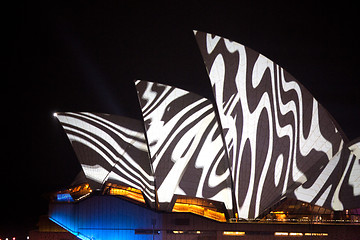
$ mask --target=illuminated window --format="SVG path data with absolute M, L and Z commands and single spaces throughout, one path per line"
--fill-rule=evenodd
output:
M 320 236 L 318 237 L 324 236 L 328 236 L 328 233 L 306 233 L 303 235 L 308 236 Z
M 235 231 L 236 232 L 232 231 L 225 231 L 224 230 L 223 235 L 232 236 L 244 236 L 245 234 L 245 232 L 241 232 Z
M 68 193 L 58 193 L 57 196 L 57 201 L 62 202 L 72 202 L 74 201 L 70 194 Z
M 145 200 L 143 196 L 141 191 L 138 189 L 130 187 L 126 187 L 114 184 L 109 183 L 108 186 L 108 193 L 111 195 L 121 196 L 132 199 L 138 202 L 145 203 Z
M 273 214 L 274 214 L 274 215 L 277 220 L 284 221 L 286 218 L 286 213 L 285 215 L 284 211 L 273 211 L 269 213 Z
M 88 184 L 86 183 L 87 184 L 83 184 L 55 193 L 53 197 L 53 201 L 64 202 L 71 202 L 78 201 L 90 195 L 92 191 Z
M 288 232 L 275 232 L 274 235 L 277 236 L 288 236 Z
M 203 199 L 195 198 L 191 198 L 183 196 L 179 196 L 176 201 L 173 207 L 172 211 L 175 212 L 189 212 L 209 218 L 215 220 L 222 222 L 226 222 L 225 214 L 221 211 L 218 209 L 220 208 L 214 201 L 210 201 Z
M 289 235 L 290 236 L 303 236 L 303 233 L 294 232 L 290 232 Z
M 180 235 L 178 234 L 191 235 L 199 235 L 212 236 L 216 236 L 216 231 L 203 230 L 199 231 L 201 230 L 167 230 L 168 235 L 169 234 L 173 234 Z

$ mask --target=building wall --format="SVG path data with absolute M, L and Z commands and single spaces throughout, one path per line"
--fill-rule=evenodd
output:
M 245 240 L 260 239 L 273 239 L 277 240 L 286 239 L 326 239 L 330 240 L 335 239 L 360 239 L 360 223 L 356 224 L 325 224 L 303 223 L 271 223 L 251 222 L 227 223 L 218 222 L 191 214 L 183 213 L 168 213 L 163 214 L 164 232 L 165 232 L 163 240 L 190 240 L 194 239 L 219 240 L 230 240 L 241 239 Z M 228 236 L 224 235 L 224 231 L 231 232 L 244 232 L 246 235 L 234 236 Z M 289 236 L 275 236 L 275 232 L 287 233 Z M 290 236 L 290 233 L 295 233 L 302 234 L 302 236 Z M 311 236 L 306 236 L 305 234 L 314 234 Z M 328 234 L 324 236 L 320 236 L 320 234 Z M 185 233 L 178 233 L 182 230 Z
M 61 225 L 70 232 L 82 239 L 139 239 L 152 239 L 152 236 L 147 234 L 135 234 L 134 230 L 139 229 L 152 230 L 153 223 L 155 228 L 161 228 L 160 223 L 160 215 L 149 209 L 112 196 L 93 196 L 89 198 L 74 204 L 69 204 L 65 203 L 61 204 L 57 203 L 50 205 L 49 214 L 49 218 L 55 222 Z M 157 237 L 154 239 L 161 239 Z
M 290 236 L 290 233 L 295 233 L 302 234 L 301 239 L 359 239 L 360 233 L 360 223 L 346 224 L 324 224 L 302 223 L 263 223 L 257 222 L 225 223 L 219 222 L 189 213 L 173 213 L 157 212 L 113 196 L 93 196 L 77 203 L 54 203 L 50 205 L 50 210 L 49 215 L 50 219 L 57 223 L 81 239 L 94 239 L 98 240 L 113 239 L 135 239 L 140 240 L 144 239 L 155 240 L 215 240 L 250 239 L 290 239 L 299 238 L 299 236 Z M 244 232 L 246 235 L 230 236 L 224 235 L 224 231 L 231 232 Z M 306 233 L 318 234 L 323 233 L 328 234 L 325 236 L 305 236 Z M 274 236 L 275 232 L 287 233 L 289 236 Z

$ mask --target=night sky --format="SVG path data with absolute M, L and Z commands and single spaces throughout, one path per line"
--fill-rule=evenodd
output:
M 48 201 L 45 194 L 69 186 L 81 168 L 68 140 L 59 123 L 52 115 L 55 111 L 83 111 L 115 114 L 141 119 L 141 114 L 134 84 L 135 79 L 160 82 L 194 92 L 213 100 L 209 79 L 193 34 L 193 29 L 217 34 L 245 45 L 263 54 L 285 69 L 304 85 L 329 112 L 339 124 L 350 140 L 360 136 L 359 31 L 358 8 L 355 1 L 351 4 L 331 0 L 324 5 L 312 3 L 308 4 L 277 4 L 271 1 L 260 3 L 225 4 L 223 0 L 214 5 L 206 1 L 192 1 L 191 5 L 177 1 L 167 5 L 160 5 L 130 1 L 39 1 L 17 2 L 3 8 L 6 17 L 2 21 L 7 43 L 3 45 L 5 69 L 5 85 L 2 89 L 3 122 L 2 126 L 5 131 L 1 170 L 0 238 L 7 232 L 24 231 L 35 228 L 39 215 L 47 213 Z

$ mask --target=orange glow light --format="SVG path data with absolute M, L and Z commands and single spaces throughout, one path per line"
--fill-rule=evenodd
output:
M 112 195 L 117 195 L 127 197 L 131 199 L 135 200 L 139 202 L 145 203 L 145 201 L 142 194 L 140 190 L 134 188 L 128 187 L 126 188 L 110 188 L 109 194 Z
M 209 208 L 193 204 L 189 203 L 180 203 L 176 202 L 174 205 L 172 212 L 189 212 L 206 217 L 212 219 L 222 222 L 226 222 L 225 214 Z
M 237 232 L 229 231 L 225 231 L 224 230 L 223 235 L 234 236 L 241 236 L 245 235 L 245 232 L 239 232 L 235 231 Z

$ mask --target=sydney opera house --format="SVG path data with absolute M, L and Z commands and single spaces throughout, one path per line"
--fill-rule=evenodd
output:
M 193 31 L 205 64 L 214 96 L 215 102 L 188 91 L 159 83 L 138 80 L 134 82 L 143 119 L 139 120 L 115 115 L 84 112 L 59 112 L 55 114 L 70 141 L 82 168 L 81 175 L 75 185 L 52 194 L 48 218 L 81 239 L 148 239 L 286 239 L 296 237 L 303 239 L 330 239 L 359 237 L 360 219 L 360 139 L 349 141 L 335 121 L 316 99 L 295 79 L 281 67 L 264 56 L 236 42 L 204 32 Z

